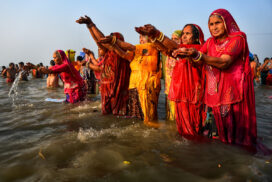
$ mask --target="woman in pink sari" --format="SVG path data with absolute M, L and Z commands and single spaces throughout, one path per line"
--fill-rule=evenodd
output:
M 212 37 L 208 39 L 201 49 L 200 51 L 191 48 L 187 49 L 185 48 L 177 50 L 175 53 L 185 56 L 191 56 L 194 62 L 203 63 L 205 67 L 206 79 L 204 102 L 207 106 L 211 107 L 214 115 L 220 140 L 226 143 L 233 143 L 249 147 L 255 146 L 257 137 L 256 122 L 255 100 L 254 89 L 252 79 L 252 75 L 249 60 L 249 52 L 245 33 L 241 32 L 238 26 L 230 13 L 224 9 L 219 9 L 210 14 L 208 25 Z
M 43 67 L 38 70 L 46 74 L 60 74 L 61 77 L 64 83 L 64 92 L 66 95 L 66 102 L 71 103 L 75 103 L 84 100 L 86 95 L 86 87 L 84 83 L 84 81 L 78 72 L 67 58 L 65 52 L 61 50 L 58 50 L 54 52 L 53 56 L 54 62 L 55 60 L 56 65 L 51 67 L 47 69 Z

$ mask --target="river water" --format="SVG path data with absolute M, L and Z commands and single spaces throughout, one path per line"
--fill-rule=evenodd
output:
M 125 181 L 141 182 L 160 181 L 245 181 L 272 181 L 272 163 L 271 156 L 265 156 L 251 153 L 236 146 L 223 144 L 217 140 L 193 141 L 187 140 L 179 136 L 174 122 L 165 121 L 164 95 L 162 90 L 158 111 L 162 127 L 158 129 L 146 127 L 141 121 L 134 119 L 117 118 L 111 115 L 101 115 L 101 104 L 98 96 L 93 97 L 88 101 L 73 105 L 61 103 L 45 102 L 46 98 L 64 99 L 63 89 L 46 89 L 46 79 L 31 79 L 27 82 L 20 82 L 15 93 L 8 96 L 11 86 L 5 83 L 4 79 L 0 77 L 0 182 L 19 181 L 44 181 L 63 181 L 67 182 L 80 181 Z M 255 86 L 258 133 L 258 137 L 267 147 L 272 148 L 272 99 L 267 98 L 272 95 L 272 87 Z

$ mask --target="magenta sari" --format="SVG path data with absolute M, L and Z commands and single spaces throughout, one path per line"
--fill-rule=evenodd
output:
M 66 102 L 73 103 L 79 102 L 84 100 L 86 95 L 86 87 L 84 81 L 78 72 L 67 58 L 64 51 L 60 50 L 57 50 L 61 57 L 63 63 L 60 65 L 55 65 L 48 69 L 52 70 L 54 74 L 55 73 L 60 74 L 61 77 L 64 83 L 64 92 L 66 95 Z
M 231 55 L 233 62 L 229 68 L 223 70 L 209 65 L 205 65 L 206 73 L 206 81 L 204 103 L 208 106 L 212 108 L 214 115 L 220 140 L 226 143 L 233 143 L 250 147 L 255 145 L 257 136 L 256 121 L 255 98 L 249 59 L 249 52 L 245 33 L 241 32 L 235 21 L 229 12 L 224 9 L 218 9 L 210 15 L 217 15 L 221 16 L 225 24 L 228 36 L 224 41 L 220 42 L 213 37 L 209 38 L 203 46 L 201 51 L 209 56 L 220 57 L 223 55 Z

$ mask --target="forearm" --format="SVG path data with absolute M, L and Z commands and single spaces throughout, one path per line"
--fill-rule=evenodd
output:
M 98 65 L 98 62 L 93 55 L 90 55 L 90 57 L 89 62 L 90 62 L 95 65 Z
M 51 74 L 55 72 L 49 69 L 44 68 L 42 69 L 41 69 L 38 71 L 44 74 Z
M 174 50 L 179 48 L 179 44 L 177 44 L 177 43 L 166 36 L 164 36 L 164 38 L 161 42 L 156 39 L 155 43 L 156 47 L 158 45 L 162 47 L 163 48 L 164 46 L 164 49 L 168 52 L 172 52 Z
M 208 56 L 204 54 L 203 53 L 201 60 L 208 65 L 210 65 L 222 70 L 225 69 L 229 68 L 229 66 L 230 66 L 232 62 L 231 57 L 227 55 L 223 55 L 220 57 L 216 57 Z
M 121 57 L 125 59 L 125 60 L 132 61 L 134 57 L 134 53 L 133 55 L 131 54 L 128 53 L 130 52 L 122 50 L 119 46 L 115 44 L 113 47 L 112 45 L 112 47 L 117 54 Z
M 123 41 L 117 40 L 116 39 L 116 43 L 121 49 L 125 50 L 134 51 L 136 48 L 137 47 L 131 44 Z
M 101 49 L 105 49 L 107 48 L 103 47 L 103 45 L 99 43 L 99 38 L 98 34 L 94 32 L 92 26 L 87 25 L 87 27 L 92 37 L 96 43 L 98 47 L 100 47 Z M 95 26 L 94 24 L 93 26 Z M 100 30 L 99 31 L 100 33 Z
M 100 67 L 89 62 L 88 67 L 93 70 L 95 71 L 99 71 L 100 73 L 101 69 Z
M 167 48 L 161 43 L 157 41 L 154 43 L 154 45 L 158 51 L 159 51 L 165 55 L 171 56 L 172 51 Z

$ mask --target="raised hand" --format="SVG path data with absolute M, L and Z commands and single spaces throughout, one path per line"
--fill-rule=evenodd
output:
M 94 24 L 90 17 L 89 18 L 86 14 L 84 17 L 81 17 L 77 20 L 75 21 L 80 24 L 93 25 Z
M 90 55 L 94 55 L 94 53 L 90 50 L 86 48 L 84 48 L 82 49 L 85 54 Z
M 152 38 L 154 38 L 158 36 L 160 32 L 160 31 L 156 29 L 153 25 L 149 24 L 146 24 L 146 25 L 139 27 L 135 27 L 136 32 L 140 33 L 138 34 L 146 35 Z

